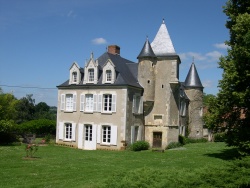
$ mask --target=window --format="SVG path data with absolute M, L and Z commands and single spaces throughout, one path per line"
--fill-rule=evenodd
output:
M 135 95 L 133 97 L 133 113 L 138 114 L 142 114 L 143 110 L 143 101 L 141 96 Z
M 66 110 L 64 111 L 71 112 L 76 111 L 76 95 L 74 94 L 61 94 L 61 108 L 59 108 L 63 111 Z
M 86 94 L 86 98 L 85 96 L 86 100 L 86 104 L 85 111 L 89 111 L 92 112 L 93 110 L 93 94 Z
M 72 82 L 75 83 L 77 82 L 77 72 L 73 72 L 72 75 Z
M 186 102 L 185 101 L 181 101 L 181 105 L 180 114 L 182 116 L 186 116 Z
M 85 125 L 85 140 L 88 141 L 92 141 L 92 125 Z
M 88 69 L 88 82 L 94 82 L 94 69 Z
M 70 123 L 66 123 L 65 126 L 65 139 L 67 140 L 71 140 L 72 138 L 72 124 Z
M 104 94 L 103 96 L 104 100 L 103 106 L 104 106 L 103 110 L 105 111 L 103 112 L 111 112 L 112 110 L 111 111 L 112 103 L 112 95 L 110 94 Z
M 107 144 L 109 144 L 111 141 L 111 127 L 109 126 L 102 126 L 102 143 Z
M 112 78 L 112 74 L 111 70 L 106 70 L 106 82 L 111 82 Z
M 66 94 L 66 111 L 73 111 L 73 94 Z

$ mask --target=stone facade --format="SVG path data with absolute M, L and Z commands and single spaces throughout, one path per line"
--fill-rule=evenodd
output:
M 179 134 L 195 138 L 203 138 L 202 105 L 203 87 L 201 83 L 196 69 L 193 62 L 185 82 L 179 82 L 179 66 L 181 62 L 180 57 L 176 53 L 164 21 L 163 21 L 152 43 L 147 39 L 141 51 L 138 56 L 138 64 L 121 57 L 120 52 L 120 47 L 116 45 L 110 45 L 107 52 L 95 60 L 92 52 L 89 60 L 82 69 L 75 61 L 70 68 L 69 80 L 58 86 L 57 136 L 56 141 L 58 144 L 71 146 L 81 149 L 99 149 L 122 150 L 136 141 L 143 140 L 149 142 L 150 146 L 164 149 L 170 142 L 178 142 L 178 138 Z

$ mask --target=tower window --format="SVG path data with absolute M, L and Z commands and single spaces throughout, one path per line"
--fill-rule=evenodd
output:
M 164 85 L 162 85 L 162 88 L 164 88 Z
M 150 80 L 146 81 L 149 83 L 147 84 L 150 84 Z

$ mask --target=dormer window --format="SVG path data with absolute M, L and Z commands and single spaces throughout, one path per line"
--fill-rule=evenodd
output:
M 110 70 L 106 70 L 106 82 L 111 82 L 112 80 L 112 71 Z
M 94 69 L 90 68 L 92 69 L 88 69 L 88 82 L 94 82 Z
M 103 74 L 102 83 L 105 84 L 105 83 L 112 84 L 115 82 L 116 74 L 115 67 L 112 61 L 110 59 L 104 64 L 103 69 Z
M 80 69 L 79 65 L 75 62 L 74 62 L 71 67 L 70 69 L 69 80 L 69 84 L 79 84 L 80 82 L 81 75 L 80 73 Z
M 72 75 L 72 82 L 75 83 L 77 82 L 77 72 L 73 72 Z

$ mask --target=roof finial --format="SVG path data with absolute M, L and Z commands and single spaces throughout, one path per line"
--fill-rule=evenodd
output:
M 163 19 L 162 24 L 166 23 L 165 22 L 163 17 Z
M 194 65 L 194 55 L 192 58 L 192 62 Z
M 91 54 L 90 58 L 93 59 L 93 52 L 91 52 Z

